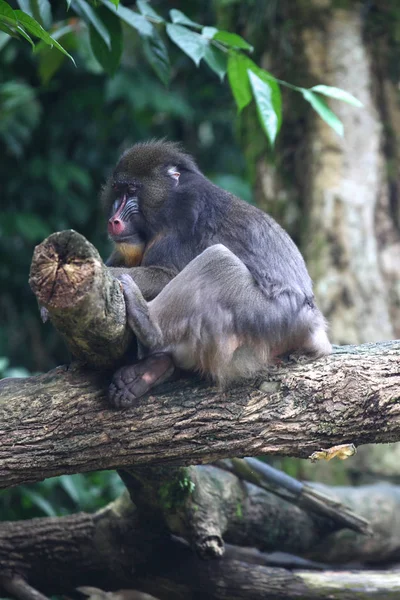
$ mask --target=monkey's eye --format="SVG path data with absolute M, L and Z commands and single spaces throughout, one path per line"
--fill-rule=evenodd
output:
M 128 187 L 128 192 L 129 196 L 136 196 L 137 192 L 137 190 L 136 186 L 130 185 Z
M 180 173 L 178 170 L 176 166 L 170 166 L 167 171 L 169 176 L 175 181 L 176 185 L 177 185 L 179 181 Z

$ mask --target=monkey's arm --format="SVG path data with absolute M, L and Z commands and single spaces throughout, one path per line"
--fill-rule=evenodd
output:
M 118 277 L 123 274 L 127 274 L 130 275 L 139 288 L 146 300 L 149 301 L 156 297 L 161 291 L 177 274 L 176 270 L 164 267 L 148 266 L 150 267 L 134 267 L 130 268 L 122 267 L 108 267 L 114 277 Z

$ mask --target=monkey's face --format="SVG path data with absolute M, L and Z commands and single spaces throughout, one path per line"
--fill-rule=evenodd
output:
M 163 143 L 153 143 L 151 144 L 138 144 L 126 152 L 121 158 L 113 174 L 104 191 L 103 197 L 109 213 L 108 232 L 112 240 L 117 243 L 146 242 L 164 225 L 160 212 L 164 207 L 179 183 L 180 171 L 177 163 L 182 157 L 173 144 Z

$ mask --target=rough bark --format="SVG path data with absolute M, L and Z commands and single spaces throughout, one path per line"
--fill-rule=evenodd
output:
M 62 518 L 33 519 L 25 522 L 3 523 L 0 527 L 0 566 L 3 581 L 17 574 L 25 579 L 34 587 L 47 594 L 69 594 L 75 587 L 91 585 L 109 590 L 132 587 L 152 594 L 161 600 L 201 600 L 238 599 L 257 600 L 265 597 L 352 600 L 377 597 L 377 592 L 388 594 L 384 597 L 395 599 L 399 589 L 399 574 L 389 572 L 381 573 L 333 572 L 313 573 L 302 571 L 292 573 L 284 569 L 268 567 L 268 556 L 230 547 L 221 560 L 205 561 L 198 558 L 183 541 L 152 530 L 125 495 L 94 515 L 82 513 Z M 380 516 L 372 502 L 381 498 L 369 489 L 370 502 L 360 505 Z M 340 553 L 343 539 L 327 538 L 328 547 L 333 547 Z M 399 547 L 392 544 L 392 558 L 397 556 Z M 383 526 L 390 528 L 386 532 L 390 539 L 391 525 L 388 518 Z M 354 544 L 351 555 L 353 559 L 358 555 Z M 381 549 L 386 541 L 381 537 Z M 398 512 L 398 505 L 390 509 Z M 346 559 L 346 545 L 342 557 Z M 264 532 L 269 528 L 265 522 Z
M 363 21 L 359 6 L 355 4 L 346 9 L 332 8 L 325 12 L 320 3 L 314 1 L 316 21 L 303 31 L 303 43 L 311 74 L 319 81 L 345 89 L 355 95 L 364 105 L 362 111 L 338 102 L 332 102 L 332 106 L 344 125 L 345 137 L 340 139 L 320 118 L 313 118 L 312 131 L 309 141 L 310 165 L 308 185 L 309 213 L 309 241 L 305 249 L 311 271 L 316 280 L 316 291 L 323 311 L 330 321 L 333 339 L 339 343 L 357 343 L 393 338 L 393 329 L 390 319 L 387 293 L 383 280 L 375 231 L 375 210 L 385 182 L 383 166 L 382 141 L 382 128 L 372 92 L 373 79 L 369 54 L 363 42 Z
M 30 274 L 30 285 L 37 297 L 40 305 L 48 310 L 52 323 L 64 338 L 74 357 L 96 367 L 111 367 L 123 356 L 132 340 L 132 335 L 126 323 L 125 304 L 120 284 L 107 270 L 94 246 L 78 233 L 71 230 L 53 234 L 35 248 Z
M 39 480 L 53 475 L 119 467 L 135 464 L 196 464 L 230 456 L 277 454 L 304 457 L 321 448 L 343 443 L 393 442 L 400 439 L 400 377 L 399 368 L 400 342 L 393 342 L 356 347 L 342 347 L 329 357 L 313 363 L 276 367 L 258 381 L 243 383 L 223 392 L 198 380 L 183 380 L 163 386 L 155 395 L 140 399 L 134 407 L 125 411 L 109 410 L 106 397 L 109 380 L 107 374 L 76 367 L 60 367 L 44 375 L 23 379 L 5 379 L 0 384 L 0 487 Z

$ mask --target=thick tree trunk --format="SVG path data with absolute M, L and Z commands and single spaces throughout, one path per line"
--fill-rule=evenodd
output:
M 303 85 L 321 83 L 339 87 L 352 93 L 363 102 L 365 108 L 359 109 L 342 102 L 326 100 L 344 124 L 345 136 L 340 138 L 295 94 L 285 93 L 285 116 L 279 149 L 273 163 L 265 160 L 265 151 L 257 162 L 256 198 L 259 205 L 276 216 L 297 238 L 304 253 L 313 278 L 318 302 L 329 321 L 332 340 L 336 343 L 360 343 L 394 338 L 400 333 L 400 295 L 398 281 L 400 276 L 399 189 L 395 166 L 398 162 L 400 133 L 400 102 L 396 79 L 390 82 L 390 60 L 389 31 L 394 25 L 389 3 L 338 3 L 333 0 L 315 0 L 294 3 L 286 0 L 279 4 L 279 14 L 274 24 L 280 33 L 258 44 L 263 63 L 282 79 Z M 254 132 L 252 128 L 247 137 L 254 147 Z M 366 34 L 372 27 L 374 32 L 370 43 Z M 291 51 L 283 52 L 284 40 Z

